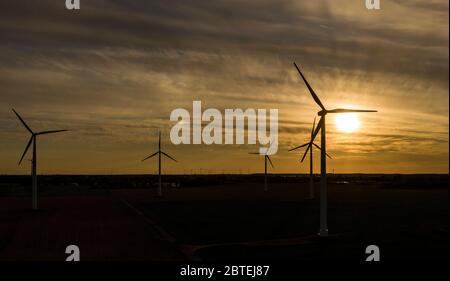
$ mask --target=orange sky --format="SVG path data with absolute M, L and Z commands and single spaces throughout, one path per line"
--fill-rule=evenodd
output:
M 203 108 L 276 108 L 279 112 L 279 150 L 273 159 L 277 173 L 308 172 L 307 163 L 300 165 L 301 152 L 287 153 L 288 148 L 307 142 L 313 120 L 319 108 L 312 99 L 292 64 L 295 59 L 324 104 L 329 108 L 347 107 L 377 109 L 378 113 L 358 114 L 360 129 L 350 134 L 337 130 L 333 115 L 327 119 L 327 149 L 334 159 L 328 161 L 328 169 L 337 173 L 448 173 L 448 96 L 448 1 L 382 1 L 382 10 L 370 11 L 365 8 L 364 1 L 268 1 L 144 1 L 84 1 L 80 11 L 66 11 L 63 1 L 45 0 L 41 1 L 7 0 L 0 3 L 0 30 L 2 41 L 0 48 L 0 143 L 0 174 L 24 174 L 29 172 L 29 162 L 16 166 L 29 136 L 10 109 L 14 106 L 34 130 L 67 129 L 71 132 L 38 138 L 38 172 L 42 174 L 70 174 L 147 173 L 156 171 L 157 160 L 141 163 L 141 159 L 156 150 L 158 128 L 163 131 L 164 149 L 178 159 L 179 163 L 164 162 L 164 171 L 171 173 L 242 173 L 263 171 L 263 158 L 247 154 L 257 149 L 260 145 L 171 145 L 169 137 L 171 111 L 179 107 L 192 111 L 192 100 L 201 100 Z

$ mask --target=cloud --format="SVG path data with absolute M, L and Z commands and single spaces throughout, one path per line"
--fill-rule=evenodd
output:
M 239 1 L 235 0 L 183 1 L 92 0 L 83 2 L 81 11 L 66 11 L 63 1 L 47 0 L 37 1 L 7 0 L 0 2 L 0 34 L 3 43 L 0 47 L 0 85 L 2 89 L 0 103 L 0 137 L 6 142 L 2 149 L 17 149 L 12 140 L 22 134 L 22 129 L 11 114 L 10 108 L 14 106 L 38 128 L 70 127 L 78 133 L 71 141 L 75 151 L 89 150 L 87 143 L 96 139 L 112 149 L 120 146 L 122 154 L 131 153 L 146 142 L 154 141 L 154 135 L 148 132 L 161 128 L 167 132 L 172 124 L 168 121 L 171 110 L 179 107 L 191 108 L 193 100 L 200 99 L 205 107 L 223 108 L 278 108 L 280 113 L 280 145 L 288 147 L 306 141 L 317 109 L 292 65 L 293 59 L 299 63 L 308 79 L 325 104 L 330 108 L 348 105 L 379 109 L 379 114 L 362 118 L 364 133 L 330 148 L 345 158 L 354 153 L 366 153 L 410 151 L 426 155 L 449 154 L 443 144 L 448 143 L 448 1 L 382 1 L 382 11 L 367 11 L 362 1 L 305 1 L 279 0 Z M 339 134 L 330 129 L 331 144 Z M 3 163 L 0 170 L 18 171 Z M 182 153 L 194 153 L 195 147 Z M 436 169 L 448 169 L 448 163 Z M 227 147 L 217 147 L 219 152 Z M 126 149 L 127 143 L 134 148 Z

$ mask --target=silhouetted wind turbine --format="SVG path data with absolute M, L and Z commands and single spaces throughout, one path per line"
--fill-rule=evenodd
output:
M 265 168 L 264 174 L 264 191 L 268 191 L 267 174 L 267 162 L 268 160 L 272 168 L 274 168 L 274 166 L 270 158 L 267 154 L 264 154 L 264 170 Z M 252 152 L 248 154 L 259 155 L 263 155 L 258 152 Z
M 375 110 L 368 110 L 346 109 L 337 109 L 327 110 L 322 103 L 312 88 L 309 84 L 304 76 L 295 62 L 294 61 L 294 66 L 295 66 L 307 87 L 316 104 L 318 104 L 321 109 L 322 110 L 318 112 L 318 116 L 322 116 L 315 130 L 312 137 L 313 142 L 319 130 L 321 131 L 321 173 L 320 196 L 320 227 L 319 236 L 328 236 L 327 219 L 327 193 L 326 150 L 326 124 L 325 120 L 327 113 L 343 113 L 366 112 L 378 112 Z M 311 142 L 307 148 L 308 150 L 313 143 Z
M 161 150 L 161 132 L 159 132 L 158 151 L 142 160 L 143 161 L 144 161 L 158 155 L 158 161 L 159 165 L 158 174 L 158 196 L 162 197 L 162 190 L 161 171 L 161 155 L 163 155 L 176 162 L 178 161 L 166 153 Z
M 31 133 L 31 137 L 19 162 L 19 166 L 20 165 L 29 148 L 31 144 L 33 144 L 33 148 L 32 165 L 32 209 L 37 211 L 37 160 L 36 141 L 36 137 L 40 135 L 49 134 L 67 131 L 68 130 L 58 130 L 44 131 L 35 133 L 31 129 L 21 117 L 13 108 L 12 110 L 27 130 Z
M 309 199 L 313 199 L 314 197 L 314 189 L 313 168 L 313 146 L 314 146 L 320 150 L 321 150 L 320 146 L 317 145 L 313 140 L 313 134 L 314 134 L 316 118 L 314 118 L 313 128 L 312 126 L 310 141 L 302 145 L 293 148 L 288 151 L 292 151 L 303 147 L 308 146 L 309 149 L 306 149 L 304 154 L 301 160 L 302 163 L 309 150 L 310 158 L 310 179 L 309 183 L 310 187 L 309 194 Z M 332 159 L 330 155 L 326 154 L 326 156 Z

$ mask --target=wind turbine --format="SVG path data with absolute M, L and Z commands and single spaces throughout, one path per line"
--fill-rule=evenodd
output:
M 24 126 L 31 134 L 31 136 L 23 154 L 18 164 L 19 166 L 32 143 L 33 147 L 32 166 L 32 209 L 37 211 L 37 172 L 36 174 L 37 168 L 37 157 L 36 144 L 37 136 L 42 135 L 55 133 L 67 131 L 68 130 L 58 130 L 44 131 L 35 133 L 31 129 L 16 111 L 13 108 L 12 110 Z
M 267 154 L 264 154 L 264 167 L 265 171 L 264 180 L 264 191 L 268 191 L 267 174 L 267 162 L 268 160 L 272 168 L 274 168 L 274 166 L 270 158 Z M 248 154 L 258 155 L 262 155 L 258 152 L 252 152 Z
M 158 196 L 162 197 L 162 190 L 161 171 L 161 155 L 163 155 L 176 162 L 178 161 L 166 153 L 161 150 L 161 132 L 159 132 L 158 151 L 142 160 L 143 161 L 144 161 L 158 155 L 158 161 L 159 165 L 158 174 Z
M 330 113 L 343 113 L 366 112 L 378 112 L 375 110 L 368 110 L 346 109 L 341 109 L 341 108 L 329 110 L 326 109 L 304 76 L 295 62 L 294 61 L 294 65 L 302 78 L 308 89 L 312 97 L 316 103 L 321 109 L 317 114 L 321 117 L 312 137 L 312 141 L 314 140 L 320 129 L 321 133 L 321 169 L 320 192 L 320 225 L 319 236 L 328 236 L 327 217 L 327 183 L 326 160 L 326 115 Z M 312 146 L 312 142 L 308 144 L 307 150 Z
M 311 132 L 311 136 L 310 141 L 302 145 L 293 148 L 288 151 L 291 151 L 307 146 L 310 148 L 306 149 L 304 154 L 301 160 L 302 163 L 304 159 L 308 152 L 309 150 L 310 158 L 310 179 L 309 183 L 310 187 L 309 194 L 309 199 L 314 199 L 314 189 L 313 168 L 313 147 L 314 145 L 317 149 L 321 150 L 320 146 L 318 146 L 315 142 L 314 144 L 313 135 L 315 130 L 315 126 L 316 118 L 314 118 L 314 121 L 313 126 Z M 326 156 L 332 159 L 331 156 L 326 153 Z

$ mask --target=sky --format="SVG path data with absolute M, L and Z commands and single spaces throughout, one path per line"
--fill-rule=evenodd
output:
M 38 137 L 38 174 L 141 174 L 157 172 L 157 160 L 140 161 L 157 150 L 158 129 L 162 131 L 163 150 L 177 159 L 179 163 L 163 160 L 164 173 L 256 173 L 264 171 L 264 157 L 247 154 L 258 149 L 260 145 L 173 145 L 168 137 L 175 122 L 169 121 L 173 109 L 184 108 L 192 112 L 192 101 L 200 100 L 203 108 L 279 109 L 279 145 L 277 154 L 272 157 L 275 167 L 272 173 L 305 173 L 309 171 L 308 162 L 300 163 L 303 151 L 286 152 L 291 148 L 308 141 L 313 120 L 319 110 L 292 63 L 297 62 L 313 88 L 327 108 L 347 107 L 379 110 L 375 113 L 358 114 L 360 129 L 349 134 L 337 128 L 334 115 L 327 118 L 327 152 L 334 158 L 327 162 L 329 172 L 342 173 L 448 173 L 449 145 L 449 29 L 448 0 L 381 0 L 381 10 L 367 10 L 363 0 L 318 1 L 282 0 L 193 0 L 187 1 L 81 0 L 81 10 L 66 10 L 65 0 L 1 0 L 0 5 L 0 174 L 26 174 L 30 172 L 30 161 L 17 164 L 29 138 L 28 133 L 10 109 L 15 108 L 34 130 L 67 129 L 71 131 Z M 315 172 L 319 171 L 319 152 L 314 150 Z

